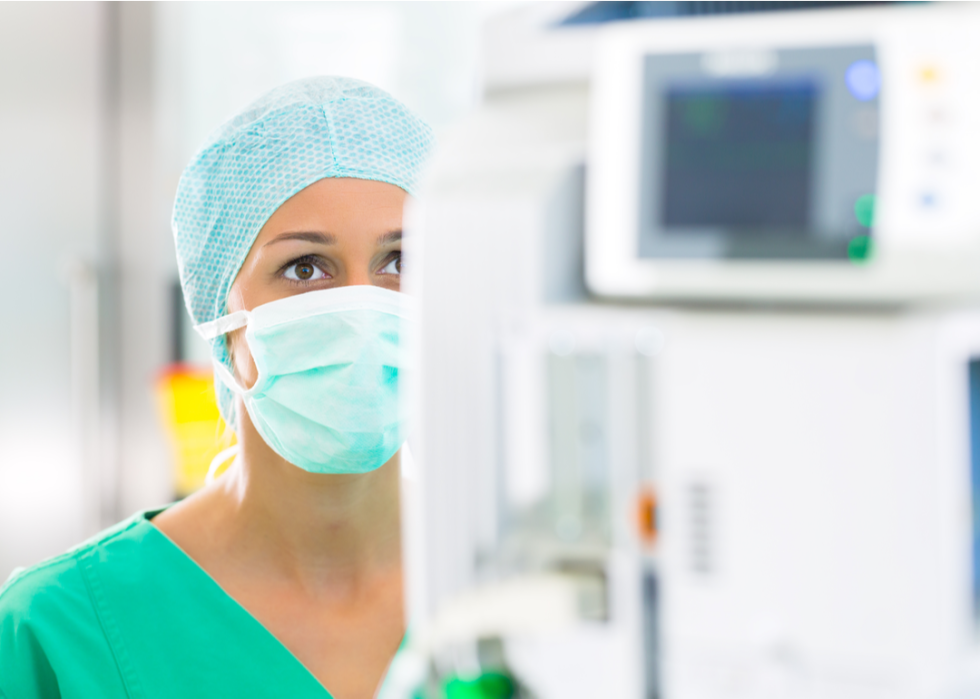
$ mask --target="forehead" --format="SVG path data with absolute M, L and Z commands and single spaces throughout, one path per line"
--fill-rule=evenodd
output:
M 407 194 L 400 187 L 384 182 L 347 178 L 330 178 L 321 180 L 305 188 L 282 204 L 264 225 L 260 235 L 277 232 L 297 226 L 329 227 L 332 234 L 352 227 L 369 229 L 388 228 L 394 223 L 399 228 Z

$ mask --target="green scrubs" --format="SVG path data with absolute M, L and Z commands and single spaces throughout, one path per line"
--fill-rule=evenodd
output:
M 310 699 L 329 699 L 330 695 L 297 658 L 230 596 L 207 573 L 149 522 L 160 510 L 138 514 L 67 553 L 12 576 L 0 590 L 0 699 L 68 698 L 75 699 L 236 697 Z

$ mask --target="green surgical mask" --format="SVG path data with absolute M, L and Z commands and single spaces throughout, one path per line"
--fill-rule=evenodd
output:
M 406 434 L 406 414 L 398 390 L 405 372 L 411 370 L 404 342 L 405 329 L 415 316 L 413 299 L 401 293 L 373 286 L 359 285 L 308 292 L 265 304 L 248 311 L 240 311 L 196 327 L 202 336 L 209 340 L 245 326 L 245 338 L 259 374 L 252 388 L 243 388 L 225 364 L 215 362 L 216 378 L 241 397 L 253 424 L 269 446 L 290 463 L 312 473 L 364 473 L 380 467 L 400 449 Z

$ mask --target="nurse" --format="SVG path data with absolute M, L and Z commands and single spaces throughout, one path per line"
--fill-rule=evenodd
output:
M 402 213 L 432 143 L 431 130 L 393 97 L 362 81 L 323 77 L 298 81 L 274 90 L 216 131 L 186 169 L 178 187 L 173 222 L 181 281 L 189 310 L 200 332 L 211 341 L 220 410 L 237 433 L 239 450 L 230 467 L 208 487 L 170 507 L 140 513 L 62 555 L 14 575 L 0 590 L 0 699 L 81 698 L 267 697 L 361 699 L 373 697 L 404 637 L 399 514 L 399 456 L 405 421 L 397 397 L 399 375 L 408 367 L 398 344 L 413 311 L 400 290 Z

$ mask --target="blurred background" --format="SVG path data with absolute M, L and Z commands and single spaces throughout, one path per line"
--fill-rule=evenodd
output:
M 167 426 L 178 418 L 167 396 L 202 393 L 194 372 L 160 373 L 177 362 L 208 367 L 207 349 L 191 330 L 180 299 L 169 223 L 173 197 L 182 168 L 210 131 L 268 89 L 290 80 L 317 74 L 341 74 L 369 80 L 399 97 L 440 132 L 478 105 L 481 97 L 481 24 L 509 5 L 479 3 L 82 3 L 5 3 L 0 9 L 0 290 L 0 520 L 0 577 L 58 552 L 138 509 L 166 502 L 194 485 L 178 479 L 174 463 L 179 442 Z M 216 417 L 191 404 L 191 417 L 214 443 Z
M 313 74 L 361 77 L 391 92 L 433 125 L 440 141 L 418 204 L 406 219 L 406 241 L 425 240 L 404 282 L 421 290 L 421 390 L 411 393 L 421 417 L 402 484 L 407 601 L 415 640 L 391 674 L 438 697 L 685 699 L 961 699 L 980 696 L 980 72 L 980 6 L 973 3 L 753 2 L 0 3 L 0 578 L 61 551 L 135 511 L 171 501 L 199 488 L 213 457 L 231 442 L 215 408 L 206 348 L 194 335 L 180 297 L 169 220 L 180 171 L 209 131 L 274 85 Z

